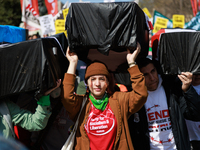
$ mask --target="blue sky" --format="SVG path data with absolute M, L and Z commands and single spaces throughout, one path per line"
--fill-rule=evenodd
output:
M 69 3 L 78 2 L 79 2 L 79 0 L 59 0 L 63 3 L 66 3 L 68 1 Z M 85 1 L 89 2 L 87 1 L 92 2 L 98 2 L 96 3 L 101 2 L 103 2 L 105 0 L 82 0 L 84 3 L 84 1 L 87 2 Z M 125 2 L 132 1 L 134 0 L 115 0 L 115 2 Z

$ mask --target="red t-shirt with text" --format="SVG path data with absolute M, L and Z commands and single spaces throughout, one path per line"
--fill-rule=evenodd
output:
M 91 102 L 91 108 L 89 116 L 86 123 L 85 128 L 87 134 L 90 141 L 90 149 L 93 150 L 112 150 L 116 136 L 117 126 L 117 122 L 114 114 L 110 107 L 110 104 L 108 103 L 104 111 L 100 110 L 95 108 L 93 104 Z

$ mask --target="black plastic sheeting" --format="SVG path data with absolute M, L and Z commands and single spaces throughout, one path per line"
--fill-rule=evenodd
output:
M 15 94 L 32 91 L 36 92 L 37 96 L 41 95 L 44 91 L 55 86 L 57 79 L 63 79 L 63 78 L 68 66 L 68 62 L 63 51 L 64 45 L 59 44 L 59 38 L 55 38 L 57 35 L 54 37 L 44 38 L 31 40 L 17 43 L 4 46 L 0 48 L 0 99 Z M 62 39 L 67 37 L 62 37 L 62 34 L 58 36 Z M 55 53 L 53 52 L 53 48 L 57 52 Z M 65 38 L 66 43 L 67 45 L 67 41 Z
M 54 38 L 55 37 L 57 39 L 54 39 L 58 42 L 59 46 L 63 49 L 64 54 L 65 54 L 68 46 L 68 41 L 64 33 L 58 33 L 60 34 L 55 34 L 45 38 L 49 38 L 53 37 Z
M 168 74 L 172 75 L 175 74 L 179 74 L 182 72 L 187 72 L 187 71 L 191 72 L 195 74 L 200 74 L 200 32 L 177 32 L 173 33 L 164 33 L 161 35 L 159 47 L 159 57 L 158 59 L 161 65 L 162 70 L 164 74 Z
M 148 55 L 149 42 L 148 37 L 149 36 L 145 19 L 144 13 L 140 7 L 134 2 L 116 2 L 114 3 L 71 3 L 68 14 L 66 18 L 65 28 L 66 28 L 68 36 L 69 44 L 70 49 L 78 54 L 81 53 L 85 53 L 86 50 L 91 49 L 97 49 L 101 53 L 105 55 L 109 55 L 109 50 L 114 50 L 112 51 L 119 52 L 126 51 L 126 48 L 130 48 L 132 50 L 136 49 L 137 44 L 137 40 L 141 45 L 142 49 L 139 55 L 144 56 Z

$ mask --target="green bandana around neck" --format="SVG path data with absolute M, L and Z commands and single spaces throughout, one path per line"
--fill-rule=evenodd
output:
M 105 93 L 102 99 L 98 99 L 98 100 L 94 98 L 91 94 L 92 93 L 89 93 L 89 97 L 92 103 L 95 107 L 96 108 L 100 110 L 104 111 L 108 103 L 108 97 L 107 93 Z

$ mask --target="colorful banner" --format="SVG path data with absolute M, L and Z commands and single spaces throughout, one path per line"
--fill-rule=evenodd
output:
M 57 0 L 45 0 L 45 4 L 48 11 L 48 14 L 52 14 L 54 17 L 58 12 L 58 4 Z
M 22 14 L 22 19 L 21 17 L 22 22 L 26 23 L 25 24 L 25 28 L 28 29 L 29 29 L 28 27 L 30 26 L 30 29 L 33 30 L 37 30 L 41 28 L 40 25 L 38 18 L 39 16 L 39 12 L 33 8 L 31 1 L 27 0 L 20 0 L 21 4 Z

